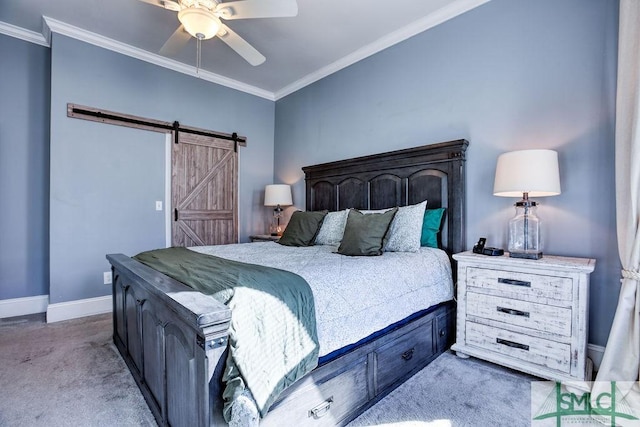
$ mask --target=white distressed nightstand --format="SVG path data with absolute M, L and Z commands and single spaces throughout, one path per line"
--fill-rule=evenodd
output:
M 265 235 L 250 235 L 249 237 L 251 242 L 260 242 L 271 241 L 275 241 L 279 240 L 281 236 L 274 236 L 267 234 L 263 234 Z
M 456 342 L 452 348 L 462 357 L 472 356 L 548 379 L 559 381 L 591 381 L 592 364 L 587 355 L 589 274 L 594 270 L 596 260 L 583 258 L 571 258 L 545 255 L 541 260 L 532 260 L 502 256 L 495 257 L 463 252 L 452 256 L 458 263 L 458 278 L 457 333 Z

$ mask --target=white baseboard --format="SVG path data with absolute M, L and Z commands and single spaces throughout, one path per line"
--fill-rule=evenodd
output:
M 93 315 L 111 312 L 113 308 L 112 303 L 112 295 L 105 296 L 52 304 L 48 304 L 46 319 L 47 317 L 47 323 L 51 323 L 66 320 Z
M 46 312 L 49 301 L 49 295 L 39 295 L 41 296 L 37 296 L 0 300 L 0 318 L 5 318 L 40 313 Z
M 593 344 L 587 344 L 587 355 L 592 361 L 594 365 L 594 371 L 598 371 L 605 351 L 605 347 Z

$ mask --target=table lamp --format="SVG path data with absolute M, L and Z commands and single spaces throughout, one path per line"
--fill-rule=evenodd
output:
M 288 206 L 292 205 L 292 197 L 290 185 L 282 184 L 273 184 L 265 186 L 265 191 L 264 206 L 274 206 L 273 220 L 270 230 L 270 234 L 274 236 L 278 236 L 282 235 L 282 228 L 280 222 L 282 215 L 282 206 Z
M 557 152 L 552 150 L 537 149 L 533 150 L 523 150 L 504 153 L 498 157 L 496 169 L 493 195 L 507 197 L 523 197 L 515 204 L 516 210 L 516 216 L 509 221 L 508 251 L 511 257 L 534 259 L 541 259 L 543 252 L 540 228 L 540 221 L 536 215 L 536 202 L 529 200 L 529 197 L 553 196 L 561 193 Z

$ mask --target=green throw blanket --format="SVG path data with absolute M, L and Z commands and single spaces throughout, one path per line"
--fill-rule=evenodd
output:
M 231 323 L 229 330 L 229 350 L 224 377 L 226 384 L 224 392 L 224 417 L 229 422 L 233 400 L 248 388 L 257 404 L 261 417 L 265 416 L 270 406 L 284 389 L 316 367 L 318 360 L 318 345 L 314 302 L 311 289 L 304 279 L 294 273 L 272 268 L 228 260 L 176 247 L 145 252 L 135 255 L 135 259 L 201 292 L 212 296 L 232 310 Z

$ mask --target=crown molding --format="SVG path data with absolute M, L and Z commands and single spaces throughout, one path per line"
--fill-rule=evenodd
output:
M 43 25 L 41 34 L 4 22 L 0 20 L 0 33 L 44 46 L 51 47 L 51 33 L 57 33 L 162 67 L 194 77 L 269 100 L 276 101 L 317 81 L 381 51 L 490 1 L 491 0 L 457 0 L 452 3 L 432 13 L 427 16 L 385 36 L 322 68 L 305 76 L 275 92 L 263 89 L 204 70 L 198 70 L 194 67 L 77 27 L 49 17 L 43 16 Z
M 275 100 L 278 100 L 296 91 L 336 72 L 383 50 L 466 12 L 490 1 L 491 0 L 458 0 L 430 14 L 425 17 L 389 34 L 314 72 L 275 92 Z
M 49 47 L 47 40 L 43 35 L 33 31 L 27 30 L 23 28 L 1 21 L 0 22 L 0 34 L 4 34 L 8 36 L 23 40 L 32 43 L 47 47 Z
M 233 89 L 273 101 L 275 100 L 273 93 L 205 70 L 198 70 L 194 67 L 162 56 L 115 40 L 68 24 L 58 20 L 49 17 L 43 16 L 43 34 L 46 34 L 46 38 L 50 43 L 51 33 L 55 33 L 69 37 L 137 59 L 178 72 L 195 77 Z

